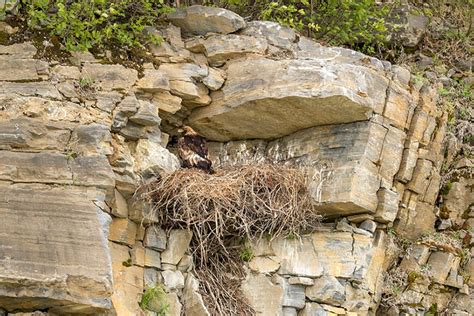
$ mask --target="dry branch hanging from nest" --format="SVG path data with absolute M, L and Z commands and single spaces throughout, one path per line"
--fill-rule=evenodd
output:
M 211 175 L 195 169 L 180 169 L 173 173 L 165 175 L 146 186 L 146 197 L 153 206 L 152 214 L 164 228 L 182 228 L 189 229 L 194 233 L 191 245 L 196 263 L 196 274 L 200 280 L 203 294 L 207 304 L 214 314 L 251 314 L 252 310 L 242 298 L 239 288 L 241 279 L 244 275 L 243 266 L 240 260 L 238 239 L 247 238 L 260 238 L 265 234 L 275 237 L 287 234 L 296 235 L 315 228 L 320 219 L 308 190 L 307 178 L 304 170 L 280 165 L 247 165 L 223 167 Z

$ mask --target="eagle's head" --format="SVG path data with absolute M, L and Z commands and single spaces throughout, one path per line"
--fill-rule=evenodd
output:
M 198 135 L 196 131 L 195 131 L 189 126 L 184 126 L 177 131 L 180 133 L 184 133 L 184 135 L 189 135 L 187 136 L 194 135 Z

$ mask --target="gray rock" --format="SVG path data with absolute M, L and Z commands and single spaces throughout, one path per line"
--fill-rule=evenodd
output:
M 145 268 L 144 271 L 144 287 L 147 288 L 154 288 L 159 280 L 158 275 L 159 275 L 157 270 L 153 268 Z
M 315 279 L 315 283 L 311 286 L 306 288 L 306 297 L 310 300 L 315 302 L 328 304 L 335 305 L 341 305 L 346 299 L 344 286 L 333 276 L 322 276 L 321 278 Z
M 216 33 L 225 34 L 232 33 L 245 27 L 245 22 L 243 18 L 231 11 L 222 8 L 208 7 L 198 5 L 194 5 L 184 9 L 180 9 L 175 12 L 167 15 L 168 19 L 175 25 L 181 28 L 183 32 L 198 35 L 204 35 L 208 33 Z
M 162 251 L 166 249 L 166 243 L 167 239 L 166 232 L 162 229 L 160 227 L 154 226 L 150 226 L 146 228 L 146 230 L 143 242 L 145 247 L 147 247 L 158 251 Z
M 283 307 L 282 311 L 282 315 L 285 316 L 297 316 L 298 312 L 297 314 L 297 309 L 292 307 L 285 307 L 287 306 Z
M 274 46 L 288 50 L 292 48 L 296 40 L 296 34 L 294 30 L 290 28 L 283 26 L 278 23 L 269 21 L 253 21 L 248 23 L 246 28 L 242 30 L 240 34 L 256 37 L 262 37 L 266 39 L 268 43 Z
M 377 224 L 372 220 L 365 220 L 360 224 L 359 228 L 363 229 L 372 233 L 374 233 L 377 227 Z
M 252 307 L 257 313 L 265 315 L 277 315 L 281 312 L 282 306 L 282 302 L 284 295 L 283 287 L 273 284 L 269 278 L 261 274 L 248 274 L 242 285 L 242 292 L 245 296 Z
M 305 305 L 305 287 L 302 285 L 292 285 L 288 283 L 288 280 L 280 277 L 276 277 L 277 281 L 283 288 L 284 294 L 283 293 L 282 307 L 293 307 L 298 309 L 302 309 Z
M 187 230 L 172 230 L 169 237 L 168 242 L 167 249 L 162 252 L 162 262 L 172 264 L 177 265 L 188 249 L 192 236 L 192 232 Z
M 170 290 L 180 289 L 184 288 L 184 277 L 180 270 L 176 271 L 166 270 L 161 272 L 161 273 L 165 287 Z
M 152 126 L 159 125 L 161 122 L 156 105 L 147 101 L 140 100 L 139 102 L 140 106 L 137 112 L 128 119 L 135 123 L 146 126 Z

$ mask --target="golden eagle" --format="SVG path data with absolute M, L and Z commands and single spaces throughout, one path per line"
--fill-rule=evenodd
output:
M 184 126 L 179 130 L 180 134 L 184 132 L 184 135 L 178 139 L 178 154 L 182 161 L 182 166 L 185 168 L 197 168 L 203 170 L 208 173 L 214 173 L 211 160 L 208 157 L 208 149 L 206 139 L 196 133 L 192 128 L 188 126 Z

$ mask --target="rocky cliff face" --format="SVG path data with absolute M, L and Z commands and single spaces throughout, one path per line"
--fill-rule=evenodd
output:
M 146 215 L 150 208 L 133 195 L 142 180 L 155 174 L 179 169 L 179 160 L 166 148 L 172 128 L 186 122 L 211 141 L 210 149 L 215 166 L 266 162 L 296 165 L 309 169 L 311 194 L 326 219 L 319 230 L 295 240 L 253 241 L 253 256 L 241 288 L 258 315 L 369 315 L 377 313 L 422 313 L 434 307 L 464 316 L 473 309 L 468 287 L 473 285 L 460 265 L 472 256 L 464 243 L 447 249 L 426 236 L 436 236 L 437 206 L 446 118 L 437 107 L 436 87 L 413 81 L 408 70 L 346 49 L 324 47 L 273 22 L 245 22 L 241 17 L 222 9 L 194 7 L 170 16 L 171 25 L 160 31 L 165 40 L 161 46 L 150 48 L 151 62 L 141 72 L 116 64 L 109 64 L 88 54 L 74 54 L 68 63 L 45 61 L 30 42 L 0 47 L 0 307 L 10 313 L 39 310 L 52 314 L 97 314 L 144 315 L 138 304 L 145 288 L 164 284 L 169 315 L 209 315 L 192 272 L 192 257 L 188 249 L 191 237 L 187 231 L 175 230 L 167 233 Z M 398 252 L 395 237 L 418 243 L 408 247 L 409 251 Z M 394 283 L 392 270 L 412 278 L 409 284 Z M 468 197 L 457 214 L 460 225 L 465 222 L 461 215 L 472 202 Z M 467 184 L 453 191 L 465 197 Z M 446 202 L 456 205 L 456 193 Z

